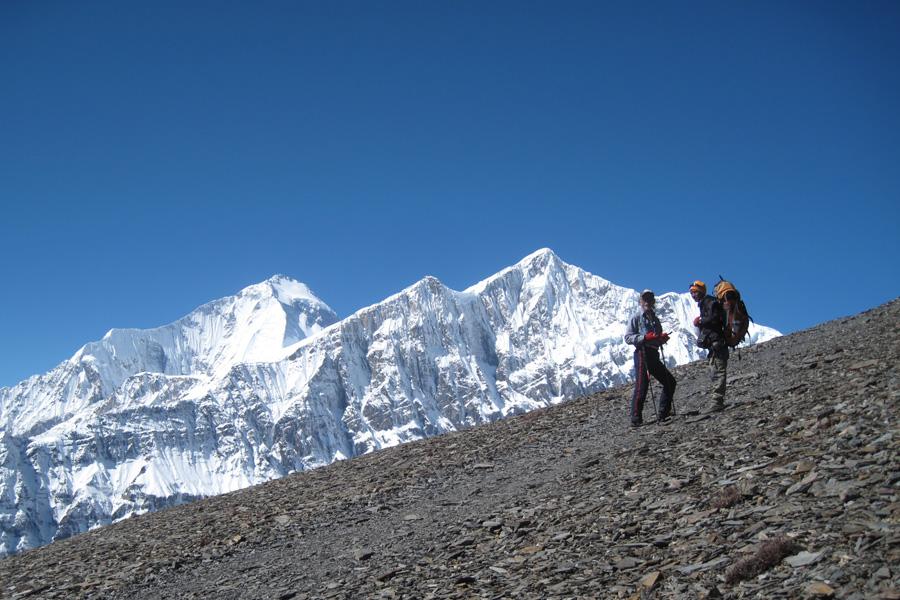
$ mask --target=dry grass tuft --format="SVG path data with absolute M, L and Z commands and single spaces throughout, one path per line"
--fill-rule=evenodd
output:
M 711 506 L 716 509 L 720 509 L 729 508 L 737 504 L 742 499 L 742 495 L 735 486 L 728 486 L 713 498 L 711 502 Z
M 798 552 L 801 548 L 792 540 L 785 537 L 780 537 L 775 539 L 764 542 L 753 556 L 740 560 L 727 570 L 725 575 L 726 583 L 731 584 L 755 577 L 780 563 L 784 558 Z

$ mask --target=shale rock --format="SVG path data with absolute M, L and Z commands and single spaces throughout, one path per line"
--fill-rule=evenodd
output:
M 710 381 L 703 362 L 677 368 L 676 415 L 671 423 L 630 430 L 626 411 L 632 388 L 622 387 L 485 426 L 388 449 L 248 489 L 127 520 L 0 561 L 0 595 L 4 598 L 88 598 L 126 600 L 157 598 L 399 598 L 852 598 L 900 598 L 900 465 L 898 447 L 900 336 L 883 334 L 900 324 L 900 301 L 746 349 L 730 359 L 727 410 L 700 418 Z M 752 563 L 763 572 L 741 578 L 740 566 Z

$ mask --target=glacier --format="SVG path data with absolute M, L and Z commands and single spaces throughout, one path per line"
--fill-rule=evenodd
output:
M 455 292 L 430 275 L 395 295 L 342 319 L 306 286 L 282 274 L 205 305 L 172 324 L 151 330 L 114 329 L 47 373 L 0 391 L 0 556 L 31 548 L 133 515 L 237 489 L 390 446 L 469 427 L 565 401 L 630 380 L 633 349 L 622 341 L 626 319 L 638 309 L 638 293 L 565 263 L 547 248 L 465 290 Z M 687 294 L 667 293 L 657 297 L 657 314 L 672 338 L 665 348 L 665 361 L 671 366 L 696 360 L 705 353 L 694 345 L 696 305 Z M 748 343 L 757 343 L 780 335 L 776 330 L 752 323 Z

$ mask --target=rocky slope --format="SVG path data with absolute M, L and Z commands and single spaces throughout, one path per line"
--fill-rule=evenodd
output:
M 631 374 L 630 350 L 622 340 L 625 319 L 637 308 L 638 294 L 566 263 L 545 248 L 464 291 L 453 291 L 431 276 L 399 293 L 337 322 L 334 313 L 304 285 L 281 275 L 204 306 L 171 325 L 151 330 L 114 330 L 49 373 L 0 390 L 0 555 L 34 547 L 144 512 L 242 488 L 390 446 L 490 422 L 626 382 Z M 666 330 L 674 333 L 666 354 L 671 365 L 698 358 L 691 322 L 697 308 L 686 294 L 661 294 L 657 309 Z M 753 325 L 749 335 L 756 342 L 779 335 L 775 330 Z
M 846 598 L 900 599 L 900 431 L 899 426 L 900 300 L 870 311 L 754 346 L 731 360 L 728 410 L 711 416 L 699 413 L 709 381 L 700 362 L 678 368 L 677 415 L 671 423 L 627 429 L 626 405 L 632 389 L 626 386 L 472 429 L 403 445 L 236 492 L 140 516 L 0 561 L 0 594 L 4 598 L 395 598 Z

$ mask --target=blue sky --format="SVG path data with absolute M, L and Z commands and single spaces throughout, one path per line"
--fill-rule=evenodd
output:
M 898 208 L 900 197 L 900 11 L 898 2 L 384 2 L 0 2 L 0 386 L 51 368 L 112 327 L 152 327 L 171 322 L 204 303 L 281 272 L 305 282 L 343 317 L 431 274 L 461 290 L 542 247 L 551 247 L 564 260 L 627 287 L 684 291 L 690 280 L 725 274 L 740 286 L 757 321 L 790 332 L 878 305 L 898 296 Z

